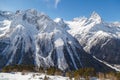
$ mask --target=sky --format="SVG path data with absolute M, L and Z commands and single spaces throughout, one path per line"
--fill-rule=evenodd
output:
M 97 12 L 103 19 L 103 20 L 108 21 L 120 21 L 120 0 L 0 0 L 0 10 L 7 11 L 5 10 L 9 11 L 13 11 L 15 12 L 17 10 L 23 10 L 32 9 L 30 8 L 38 10 L 39 12 L 43 12 L 49 16 L 53 19 L 57 17 L 63 18 L 65 20 L 71 20 L 76 17 L 80 17 L 84 16 L 89 17 L 93 11 Z

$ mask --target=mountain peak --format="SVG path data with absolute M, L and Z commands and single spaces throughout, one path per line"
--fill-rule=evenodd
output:
M 26 11 L 26 12 L 36 15 L 38 13 L 37 10 L 33 9 L 29 9 L 27 10 Z
M 97 12 L 93 11 L 91 15 L 91 18 L 101 18 L 99 14 Z
M 62 18 L 55 18 L 54 21 L 58 23 L 61 22 L 63 23 L 64 22 Z
M 95 21 L 97 23 L 101 23 L 102 20 L 99 14 L 94 11 L 91 15 L 89 19 L 90 20 Z
M 54 23 L 55 21 L 58 25 L 66 30 L 68 29 L 67 25 L 66 24 L 62 18 L 56 18 L 55 20 L 54 18 Z

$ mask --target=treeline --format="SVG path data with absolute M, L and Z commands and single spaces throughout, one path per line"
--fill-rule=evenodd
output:
M 53 67 L 46 68 L 40 67 L 39 68 L 32 65 L 8 65 L 10 66 L 5 66 L 4 69 L 3 67 L 1 71 L 4 72 L 23 72 L 21 71 L 28 72 L 34 72 L 45 73 L 49 75 L 62 75 L 63 71 L 60 70 L 60 69 Z
M 35 70 L 35 66 L 31 65 L 8 65 L 10 66 L 5 66 L 2 70 L 2 72 L 18 72 L 27 71 L 34 72 Z
M 74 71 L 70 71 L 66 72 L 66 76 L 67 76 L 72 80 L 73 77 L 75 80 L 80 80 L 80 78 L 85 78 L 85 80 L 90 80 L 91 77 L 95 77 L 100 79 L 101 80 L 107 80 L 105 79 L 112 80 L 120 80 L 120 72 L 108 72 L 106 73 L 96 72 L 94 68 L 82 68 Z
M 55 67 L 52 67 L 46 68 L 41 67 L 39 68 L 34 69 L 38 72 L 47 74 L 48 75 L 63 75 L 63 71 Z
M 59 69 L 54 67 L 44 68 L 42 67 L 38 68 L 32 65 L 16 65 L 12 66 L 5 66 L 2 70 L 2 72 L 35 72 L 44 73 L 48 75 L 59 75 L 69 77 L 70 79 L 74 78 L 76 80 L 80 80 L 80 78 L 86 78 L 84 79 L 88 80 L 92 77 L 96 77 L 102 80 L 107 79 L 116 80 L 120 80 L 120 72 L 113 72 L 103 73 L 99 73 L 94 70 L 94 68 L 83 68 L 73 71 L 65 71 L 67 72 L 62 71 Z
M 97 77 L 101 79 L 102 80 L 108 79 L 111 80 L 120 80 L 120 72 L 109 72 L 107 73 L 97 73 Z
M 84 79 L 89 80 L 89 77 L 95 77 L 96 76 L 96 72 L 95 72 L 94 68 L 82 68 L 74 71 L 70 71 L 66 72 L 66 76 L 70 77 L 71 79 L 74 78 L 76 79 L 74 80 L 80 80 L 80 78 L 86 78 Z

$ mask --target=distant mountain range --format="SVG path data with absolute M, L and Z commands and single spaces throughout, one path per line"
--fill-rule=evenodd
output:
M 42 67 L 47 68 L 53 66 L 62 70 L 76 70 L 80 68 L 89 67 L 94 67 L 96 71 L 100 71 L 102 72 L 115 70 L 119 71 L 120 70 L 113 65 L 119 65 L 120 63 L 120 23 L 118 22 L 108 23 L 104 22 L 98 14 L 94 12 L 93 13 L 90 18 L 83 17 L 79 18 L 75 18 L 71 21 L 64 21 L 63 19 L 57 18 L 54 20 L 50 19 L 46 14 L 38 12 L 37 11 L 33 9 L 28 9 L 30 10 L 24 10 L 26 11 L 19 10 L 14 13 L 15 12 L 5 11 L 0 11 L 0 68 L 3 68 L 4 66 L 11 65 L 19 64 L 22 65 L 34 65 L 37 67 Z

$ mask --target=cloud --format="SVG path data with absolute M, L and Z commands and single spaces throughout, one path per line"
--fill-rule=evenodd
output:
M 54 3 L 55 7 L 56 9 L 61 0 L 55 0 L 55 5 Z
M 50 7 L 52 7 L 57 8 L 59 3 L 62 1 L 60 0 L 42 0 L 45 1 L 47 6 Z

